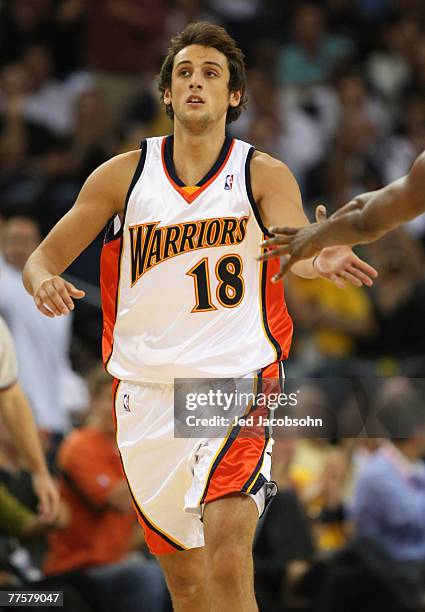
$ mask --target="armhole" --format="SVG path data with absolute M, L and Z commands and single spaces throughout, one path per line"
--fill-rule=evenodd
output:
M 140 157 L 128 190 L 126 196 L 123 217 L 122 222 L 117 214 L 110 219 L 107 225 L 104 241 L 106 243 L 121 237 L 125 221 L 128 204 L 131 194 L 141 175 L 145 165 L 147 150 L 147 141 L 145 140 L 141 142 L 141 150 Z
M 248 152 L 245 164 L 245 183 L 247 195 L 253 212 L 256 220 L 261 230 L 267 238 L 272 236 L 265 226 L 262 220 L 258 206 L 254 198 L 251 185 L 251 178 L 250 165 L 253 155 L 256 150 L 255 147 L 251 147 Z

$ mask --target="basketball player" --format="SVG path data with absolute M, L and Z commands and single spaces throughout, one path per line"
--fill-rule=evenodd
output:
M 103 164 L 88 178 L 75 204 L 32 255 L 24 271 L 24 283 L 41 312 L 50 317 L 68 313 L 84 293 L 59 276 L 112 217 L 101 259 L 101 284 L 104 315 L 103 351 L 107 369 L 115 378 L 114 399 L 118 444 L 135 506 L 150 550 L 156 555 L 164 571 L 176 611 L 196 612 L 232 610 L 251 612 L 257 610 L 253 588 L 252 541 L 258 517 L 275 488 L 270 482 L 271 440 L 267 432 L 260 438 L 242 437 L 237 425 L 226 438 L 186 439 L 173 437 L 173 380 L 177 378 L 235 378 L 253 374 L 259 381 L 279 374 L 279 364 L 288 354 L 293 326 L 285 306 L 282 285 L 271 285 L 269 280 L 279 269 L 279 259 L 260 264 L 256 259 L 266 224 L 306 225 L 299 189 L 289 169 L 282 163 L 225 134 L 226 124 L 238 118 L 244 105 L 246 78 L 242 53 L 223 28 L 206 23 L 194 23 L 175 38 L 160 71 L 159 86 L 167 111 L 174 120 L 174 135 L 146 140 L 140 150 L 120 155 Z M 330 279 L 346 273 L 353 282 L 371 284 L 376 272 L 344 246 L 323 251 L 313 265 L 312 260 L 299 262 L 293 272 L 311 279 L 319 275 Z
M 418 156 L 408 174 L 379 190 L 359 195 L 336 212 L 327 221 L 323 205 L 316 209 L 317 223 L 299 229 L 288 227 L 273 227 L 269 230 L 276 236 L 264 242 L 265 247 L 274 247 L 273 255 L 289 255 L 280 272 L 275 277 L 275 281 L 279 280 L 296 262 L 312 257 L 319 253 L 323 248 L 340 244 L 351 245 L 374 241 L 401 224 L 409 221 L 425 211 L 425 152 Z M 271 256 L 267 252 L 259 258 L 265 261 Z
M 59 510 L 59 496 L 58 491 L 49 473 L 43 451 L 28 401 L 22 389 L 17 381 L 17 360 L 13 340 L 4 320 L 0 316 L 0 412 L 1 426 L 5 425 L 10 434 L 20 456 L 25 463 L 26 467 L 31 471 L 34 489 L 39 501 L 39 512 L 41 520 L 47 524 L 52 524 L 56 518 Z

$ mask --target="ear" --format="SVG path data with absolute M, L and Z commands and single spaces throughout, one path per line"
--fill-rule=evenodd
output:
M 169 105 L 171 104 L 171 90 L 170 88 L 166 88 L 164 92 L 163 98 L 164 104 L 168 106 Z
M 235 107 L 239 106 L 242 96 L 242 92 L 240 91 L 230 92 L 230 98 L 229 102 L 230 106 Z

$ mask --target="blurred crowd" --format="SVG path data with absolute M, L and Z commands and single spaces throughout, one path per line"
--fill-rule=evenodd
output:
M 155 78 L 170 37 L 191 21 L 205 19 L 225 26 L 247 54 L 249 107 L 229 129 L 231 134 L 286 162 L 299 182 L 307 214 L 313 219 L 315 204 L 326 203 L 329 214 L 358 193 L 373 190 L 405 174 L 416 156 L 425 148 L 425 16 L 423 0 L 323 0 L 319 2 L 261 0 L 0 0 L 0 211 L 1 219 L 0 310 L 15 339 L 21 381 L 35 414 L 47 456 L 60 482 L 62 508 L 56 525 L 49 529 L 39 523 L 35 499 L 7 436 L 0 431 L 0 577 L 0 588 L 31 583 L 66 589 L 69 610 L 166 610 L 169 604 L 158 567 L 148 554 L 134 516 L 115 445 L 110 413 L 108 381 L 99 370 L 101 323 L 98 288 L 101 235 L 66 272 L 87 294 L 71 317 L 49 320 L 37 312 L 19 277 L 26 260 L 44 235 L 71 206 L 85 179 L 97 166 L 115 154 L 137 148 L 141 139 L 173 130 L 158 96 Z M 343 381 L 369 379 L 367 395 L 371 407 L 379 406 L 389 419 L 384 433 L 393 440 L 344 438 L 336 431 L 327 438 L 294 439 L 276 436 L 274 474 L 281 491 L 260 526 L 256 543 L 257 589 L 263 611 L 425 610 L 425 477 L 421 460 L 425 452 L 420 408 L 424 403 L 421 382 L 425 364 L 425 287 L 424 270 L 425 220 L 425 215 L 361 250 L 362 256 L 380 272 L 372 290 L 348 286 L 342 291 L 325 280 L 286 279 L 286 299 L 295 324 L 295 335 L 286 376 L 314 380 L 308 393 L 310 407 L 331 402 L 336 411 L 349 403 Z M 394 424 L 407 410 L 409 426 L 402 437 Z

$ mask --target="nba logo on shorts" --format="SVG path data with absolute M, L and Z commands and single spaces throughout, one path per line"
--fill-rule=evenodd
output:
M 130 412 L 129 394 L 124 394 L 123 400 L 123 404 L 124 408 L 126 411 Z
M 224 188 L 226 190 L 231 190 L 233 185 L 233 179 L 234 175 L 233 174 L 229 174 L 226 176 Z

